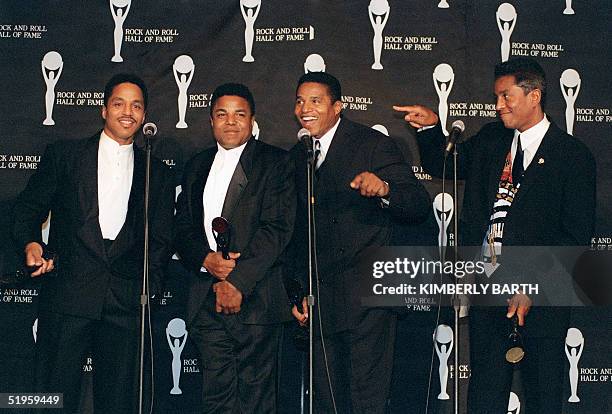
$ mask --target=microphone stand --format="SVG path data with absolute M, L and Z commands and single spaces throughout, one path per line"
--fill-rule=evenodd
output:
M 454 414 L 459 414 L 459 358 L 461 346 L 459 333 L 460 331 L 460 314 L 461 300 L 457 294 L 453 292 L 452 300 L 454 311 L 454 339 L 455 349 L 453 365 L 454 373 L 453 381 L 454 393 Z M 458 207 L 457 198 L 458 192 L 457 155 L 457 145 L 453 145 L 453 150 L 453 220 L 454 242 L 453 250 L 454 254 L 454 261 L 453 272 L 455 288 L 458 283 L 456 272 L 456 264 L 458 261 L 459 252 L 458 251 L 458 222 L 457 217 Z M 453 291 L 457 293 L 457 288 Z
M 143 271 L 142 286 L 140 298 L 140 303 L 141 307 L 140 314 L 140 336 L 139 359 L 139 387 L 138 410 L 139 414 L 143 414 L 144 384 L 144 361 L 145 339 L 145 331 L 147 310 L 150 312 L 149 293 L 149 209 L 150 187 L 151 153 L 151 136 L 144 133 L 146 160 L 145 185 L 144 204 L 144 248 Z
M 316 246 L 316 241 L 313 236 L 313 226 L 315 218 L 314 173 L 314 168 L 315 158 L 312 143 L 312 137 L 307 137 L 310 143 L 307 147 L 307 184 L 308 224 L 308 295 L 307 300 L 309 316 L 308 320 L 309 332 L 309 359 L 308 363 L 309 377 L 308 391 L 309 395 L 309 414 L 313 414 L 314 402 L 314 389 L 313 382 L 314 360 L 313 356 L 314 338 L 314 324 L 313 320 L 315 299 L 313 289 L 313 253 Z

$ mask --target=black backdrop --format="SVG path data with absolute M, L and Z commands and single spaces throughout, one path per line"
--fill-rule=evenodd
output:
M 610 21 L 612 5 L 608 0 L 585 1 L 557 0 L 528 1 L 450 0 L 369 0 L 335 1 L 313 0 L 174 1 L 102 0 L 96 2 L 25 0 L 18 2 L 0 0 L 0 77 L 2 88 L 0 107 L 0 239 L 2 272 L 9 272 L 18 260 L 6 231 L 12 202 L 25 185 L 48 142 L 88 136 L 101 128 L 100 108 L 105 81 L 114 73 L 131 71 L 143 76 L 151 91 L 147 120 L 157 123 L 160 131 L 154 145 L 155 155 L 180 171 L 185 159 L 213 143 L 208 122 L 210 93 L 221 82 L 238 81 L 249 85 L 256 98 L 259 139 L 288 149 L 293 143 L 298 126 L 292 114 L 296 79 L 306 70 L 327 70 L 341 79 L 346 116 L 368 125 L 382 125 L 414 164 L 413 170 L 435 197 L 440 191 L 440 183 L 420 170 L 413 132 L 391 108 L 392 104 L 421 103 L 447 114 L 446 126 L 456 119 L 464 120 L 469 134 L 495 118 L 492 94 L 492 67 L 507 54 L 532 56 L 540 62 L 548 74 L 548 116 L 562 128 L 582 139 L 596 156 L 598 175 L 597 229 L 593 248 L 612 249 L 612 208 L 608 191 L 612 186 L 610 87 Z M 4 334 L 0 336 L 0 392 L 26 390 L 30 387 L 38 286 L 34 283 L 0 287 L 0 319 Z M 168 287 L 157 305 L 156 325 L 158 412 L 197 412 L 200 382 L 197 355 L 189 342 L 180 355 L 182 395 L 172 395 L 172 354 L 164 333 L 170 320 L 182 317 L 183 269 L 174 261 L 168 272 Z M 580 401 L 565 404 L 566 413 L 612 413 L 607 395 L 612 394 L 611 319 L 608 309 L 576 309 L 572 325 L 582 333 L 585 348 L 580 358 L 577 391 Z M 421 243 L 438 238 L 434 217 L 420 228 L 397 228 L 399 243 Z M 283 375 L 284 392 L 282 396 L 287 412 L 296 412 L 300 399 L 295 376 Z M 301 357 L 288 341 L 284 353 L 284 375 L 300 361 Z M 249 15 L 253 26 L 252 62 L 244 62 Z M 470 368 L 466 360 L 462 368 L 462 384 L 466 386 Z M 403 321 L 400 334 L 410 337 L 411 322 Z M 380 44 L 380 69 L 374 69 L 376 43 Z M 398 371 L 407 357 L 398 344 Z M 410 374 L 396 376 L 397 381 L 410 381 Z M 565 399 L 572 394 L 568 375 Z M 188 83 L 180 94 L 178 82 Z M 186 128 L 176 126 L 183 116 Z M 114 34 L 123 41 L 115 46 Z M 93 367 L 84 361 L 85 371 Z

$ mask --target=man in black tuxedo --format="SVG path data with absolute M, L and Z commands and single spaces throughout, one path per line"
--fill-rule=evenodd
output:
M 317 412 L 325 413 L 334 412 L 321 344 L 321 335 L 324 340 L 330 377 L 338 413 L 384 413 L 390 387 L 395 333 L 396 315 L 387 309 L 361 307 L 358 273 L 355 267 L 359 255 L 365 248 L 389 245 L 393 218 L 416 221 L 424 220 L 430 209 L 429 195 L 418 182 L 392 139 L 368 127 L 353 122 L 342 116 L 341 88 L 338 80 L 329 73 L 307 73 L 299 79 L 296 93 L 295 114 L 300 124 L 311 133 L 317 155 L 315 193 L 316 253 L 320 287 L 315 312 L 315 397 Z M 298 212 L 292 250 L 294 277 L 307 287 L 308 245 L 307 238 L 306 151 L 300 142 L 292 151 L 296 164 L 296 182 L 298 194 Z M 293 314 L 304 325 L 309 315 L 305 300 L 300 313 L 294 305 Z M 318 328 L 318 306 L 321 310 L 322 336 Z
M 291 319 L 282 280 L 282 255 L 291 237 L 295 215 L 294 169 L 286 152 L 254 139 L 252 132 L 255 104 L 251 93 L 245 85 L 229 83 L 220 86 L 214 91 L 211 103 L 211 126 L 217 145 L 198 154 L 187 164 L 177 207 L 177 249 L 185 266 L 191 270 L 187 309 L 187 322 L 190 334 L 202 356 L 204 413 L 276 413 L 277 362 L 283 322 Z M 229 221 L 229 260 L 218 249 L 212 226 L 213 219 L 220 216 Z
M 134 138 L 144 121 L 148 98 L 145 83 L 135 75 L 119 74 L 111 78 L 105 88 L 103 114 L 104 130 L 87 139 L 62 141 L 49 145 L 38 168 L 15 204 L 13 234 L 18 244 L 24 248 L 26 265 L 36 269 L 31 276 L 38 277 L 54 270 L 55 263 L 46 252 L 55 252 L 60 261 L 54 273 L 43 276 L 40 297 L 37 374 L 38 392 L 63 392 L 65 412 L 78 412 L 82 369 L 87 352 L 92 352 L 95 366 L 93 377 L 94 408 L 96 412 L 131 413 L 136 410 L 138 368 L 139 308 L 143 262 L 144 228 L 143 213 L 145 174 L 145 153 L 134 146 Z M 160 291 L 163 268 L 170 255 L 174 197 L 174 180 L 167 167 L 161 161 L 153 160 L 151 174 L 150 223 L 150 285 L 152 293 Z M 50 211 L 51 215 L 49 242 L 45 247 L 41 237 L 41 226 Z
M 594 230 L 596 182 L 595 163 L 591 153 L 583 143 L 562 131 L 545 116 L 546 81 L 544 71 L 538 63 L 529 58 L 516 58 L 497 65 L 495 71 L 496 110 L 502 122 L 486 124 L 478 134 L 458 146 L 459 160 L 459 176 L 466 180 L 463 208 L 459 226 L 462 244 L 466 246 L 482 246 L 483 256 L 487 261 L 504 263 L 504 247 L 512 255 L 512 246 L 587 246 Z M 520 364 L 526 400 L 522 402 L 527 413 L 561 413 L 564 359 L 564 339 L 569 323 L 568 308 L 531 308 L 531 298 L 519 293 L 511 298 L 507 308 L 475 308 L 470 311 L 470 339 L 471 373 L 468 405 L 471 413 L 506 413 L 513 366 L 505 361 L 504 355 L 508 346 L 509 318 L 516 317 L 521 327 L 526 357 Z M 442 176 L 444 138 L 437 116 L 431 109 L 418 105 L 393 108 L 405 112 L 405 120 L 417 128 L 424 128 L 417 134 L 423 166 L 432 174 Z M 519 268 L 512 261 L 510 270 L 501 268 L 490 276 L 502 281 L 504 273 L 516 277 L 524 270 L 534 272 L 539 263 L 521 263 Z M 528 274 L 526 281 L 533 281 L 538 275 Z

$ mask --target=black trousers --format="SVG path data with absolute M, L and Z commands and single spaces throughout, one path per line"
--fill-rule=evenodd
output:
M 557 414 L 562 412 L 563 382 L 568 376 L 564 374 L 565 360 L 563 331 L 551 332 L 549 336 L 531 337 L 523 334 L 524 359 L 515 367 L 504 359 L 508 344 L 508 335 L 510 331 L 510 321 L 506 319 L 506 308 L 476 308 L 470 310 L 470 344 L 471 374 L 468 393 L 468 412 L 476 414 L 507 414 L 509 397 L 515 368 L 520 370 L 524 395 L 520 396 L 522 414 Z M 526 324 L 530 324 L 530 314 L 526 318 Z
M 384 414 L 390 393 L 396 323 L 396 315 L 388 310 L 373 309 L 364 313 L 356 328 L 328 334 L 324 332 L 325 350 L 324 355 L 320 336 L 315 338 L 314 351 L 314 379 L 315 392 L 314 396 L 316 412 L 321 414 L 334 413 L 325 363 L 326 354 L 336 407 L 339 414 Z
M 282 324 L 252 325 L 241 323 L 238 314 L 226 315 L 215 312 L 215 296 L 211 289 L 204 304 L 190 328 L 190 335 L 201 355 L 203 379 L 203 413 L 249 414 L 254 413 L 277 413 L 278 362 L 282 329 Z
M 134 281 L 112 277 L 106 296 L 101 319 L 95 320 L 43 310 L 39 316 L 37 339 L 36 383 L 38 392 L 59 392 L 64 394 L 64 409 L 57 412 L 78 413 L 85 359 L 91 351 L 93 359 L 93 403 L 95 413 L 134 413 L 137 409 L 138 354 L 139 338 L 139 318 L 138 307 L 132 306 L 139 298 L 125 298 L 126 290 L 132 292 L 138 289 L 126 289 L 126 284 L 134 284 Z

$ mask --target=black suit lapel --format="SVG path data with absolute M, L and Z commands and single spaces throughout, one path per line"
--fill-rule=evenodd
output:
M 99 220 L 98 191 L 98 156 L 99 134 L 90 138 L 87 142 L 84 150 L 80 155 L 75 173 L 79 177 L 77 183 L 78 201 L 83 219 L 83 226 L 76 230 L 77 235 L 83 242 L 86 245 L 100 257 L 105 258 L 106 254 L 102 239 L 102 235 Z
M 542 140 L 535 155 L 524 173 L 519 190 L 513 202 L 513 209 L 516 205 L 520 205 L 521 201 L 533 188 L 536 188 L 547 168 L 546 159 L 549 163 L 553 161 L 556 146 L 555 142 L 558 136 L 558 133 L 555 126 L 551 123 L 548 130 Z
M 315 185 L 329 187 L 331 183 L 335 183 L 338 176 L 338 171 L 345 171 L 347 167 L 351 165 L 352 155 L 359 150 L 355 147 L 360 145 L 357 134 L 351 133 L 352 127 L 350 121 L 342 119 L 334 135 L 324 161 L 316 173 L 318 179 Z
M 251 138 L 247 144 L 242 154 L 229 184 L 222 210 L 222 216 L 228 220 L 231 224 L 231 219 L 235 211 L 235 208 L 239 201 L 248 182 L 248 176 L 252 170 L 255 147 L 255 140 Z

